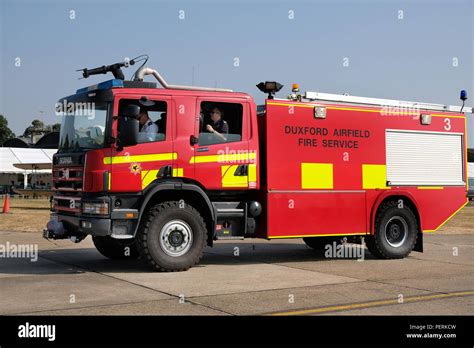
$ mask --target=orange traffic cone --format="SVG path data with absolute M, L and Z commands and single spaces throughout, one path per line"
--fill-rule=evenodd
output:
M 10 213 L 9 200 L 9 196 L 10 195 L 6 194 L 2 213 Z

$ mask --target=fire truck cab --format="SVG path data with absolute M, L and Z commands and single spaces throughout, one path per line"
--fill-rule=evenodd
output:
M 63 115 L 58 153 L 53 157 L 53 181 L 54 191 L 51 219 L 43 233 L 46 238 L 69 238 L 78 243 L 90 234 L 99 252 L 110 258 L 140 258 L 158 271 L 183 271 L 199 262 L 205 246 L 222 239 L 263 238 L 303 238 L 307 245 L 318 250 L 328 243 L 344 240 L 361 243 L 363 236 L 369 250 L 378 258 L 403 258 L 413 250 L 422 251 L 422 233 L 434 232 L 467 203 L 467 181 L 465 116 L 459 107 L 306 92 L 300 95 L 297 85 L 286 99 L 272 97 L 282 86 L 275 82 L 261 83 L 258 87 L 269 95 L 265 105 L 257 107 L 251 95 L 223 89 L 169 85 L 157 71 L 143 67 L 138 70 L 133 81 L 125 81 L 117 72 L 117 67 L 111 66 L 115 79 L 84 88 L 58 102 L 57 108 Z M 164 88 L 143 80 L 146 75 L 153 75 Z

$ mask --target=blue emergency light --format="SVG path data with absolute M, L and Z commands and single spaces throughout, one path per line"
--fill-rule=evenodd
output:
M 93 85 L 76 90 L 76 94 L 79 94 L 93 91 L 98 90 L 104 90 L 112 88 L 122 88 L 124 87 L 123 80 L 117 79 L 114 79 L 106 81 Z
M 463 102 L 462 105 L 460 112 L 462 113 L 464 106 L 466 100 L 468 99 L 467 92 L 466 90 L 461 90 L 460 94 L 460 98 L 462 101 Z

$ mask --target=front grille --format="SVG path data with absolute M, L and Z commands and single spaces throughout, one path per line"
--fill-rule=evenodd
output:
M 53 209 L 57 211 L 65 212 L 69 213 L 80 214 L 81 210 L 81 199 L 80 197 L 72 196 L 54 196 L 53 199 Z
M 84 168 L 82 167 L 53 167 L 53 184 L 56 191 L 82 191 L 83 187 L 83 172 Z
M 53 199 L 53 209 L 61 213 L 67 214 L 78 215 L 81 213 L 81 194 L 83 186 L 83 175 L 84 167 L 75 165 L 77 166 L 53 166 L 53 184 L 55 192 Z

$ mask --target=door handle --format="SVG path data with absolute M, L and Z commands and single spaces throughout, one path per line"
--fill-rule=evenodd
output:
M 172 165 L 167 165 L 160 168 L 157 174 L 157 178 L 171 177 L 172 175 L 173 170 L 172 169 Z
M 242 164 L 238 166 L 234 174 L 234 176 L 248 176 L 248 164 Z

